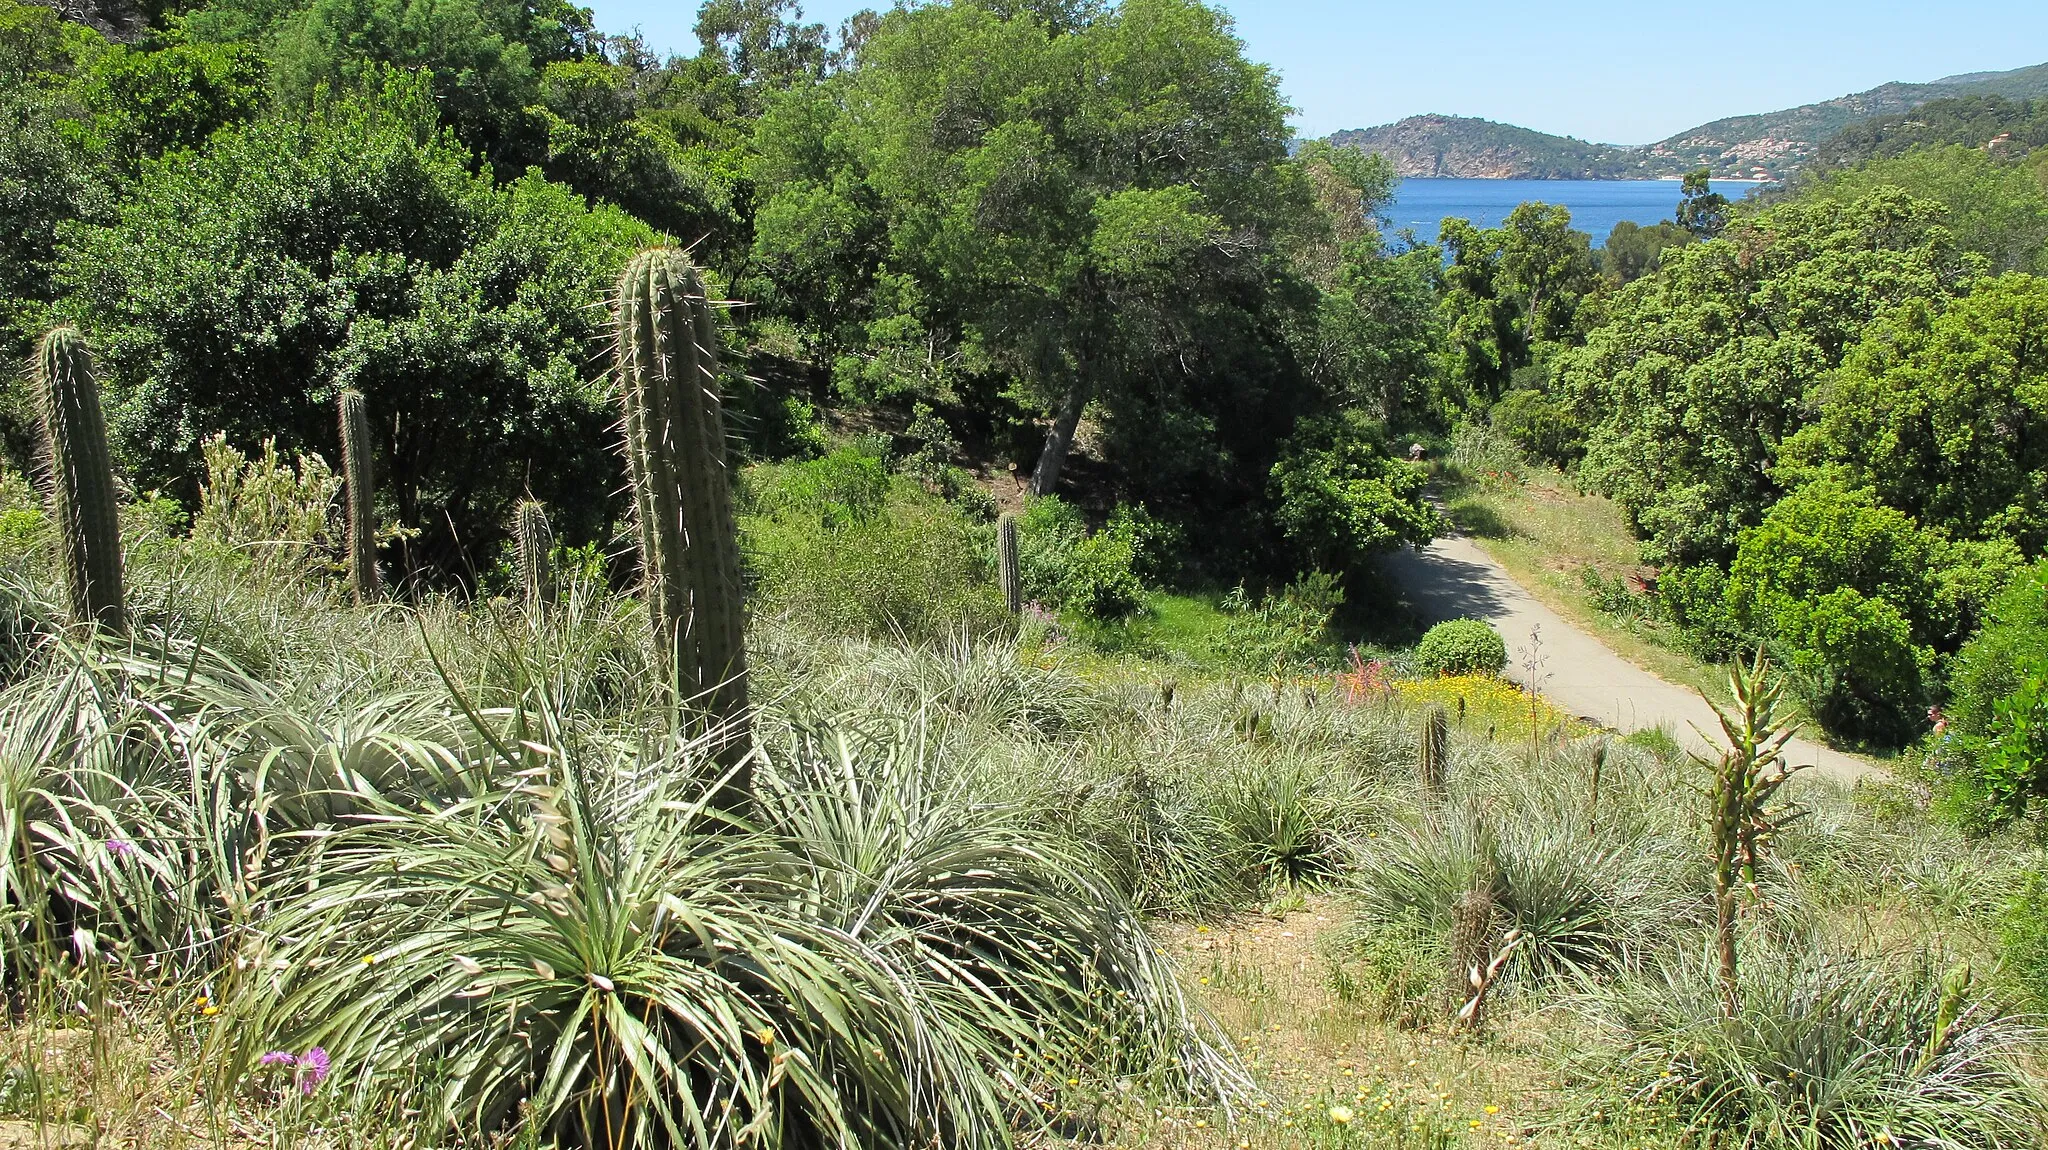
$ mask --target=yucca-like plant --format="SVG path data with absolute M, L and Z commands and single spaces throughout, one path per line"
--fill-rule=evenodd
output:
M 340 1089 L 365 1102 L 433 1067 L 441 1122 L 472 1132 L 526 1123 L 539 1135 L 572 1146 L 1001 1146 L 1035 1120 L 1056 1081 L 1126 1072 L 1170 1074 L 1175 1085 L 1226 1086 L 1229 1071 L 1205 1044 L 1137 919 L 1115 894 L 1090 882 L 1090 863 L 1017 812 L 965 803 L 936 785 L 914 739 L 859 739 L 811 729 L 762 768 L 758 827 L 740 826 L 711 808 L 720 770 L 703 740 L 650 750 L 572 731 L 545 702 L 501 734 L 500 788 L 452 803 L 373 804 L 357 824 L 324 835 L 304 894 L 284 902 L 248 955 L 235 1026 L 221 1029 L 229 1074 L 246 1071 L 267 1047 L 324 1048 Z
M 2027 1067 L 2040 1036 L 2031 1025 L 1975 991 L 1962 971 L 1922 956 L 1909 962 L 1824 954 L 1754 955 L 1740 969 L 1739 1006 L 1727 1014 L 1718 968 L 1701 962 L 1672 965 L 1599 988 L 1579 1004 L 1604 1038 L 1573 1055 L 1574 1075 L 1590 1109 L 1612 1115 L 1624 1101 L 1670 1113 L 1705 1144 L 1752 1150 L 1861 1150 L 1868 1147 L 2034 1150 L 2048 1134 L 2048 1095 Z

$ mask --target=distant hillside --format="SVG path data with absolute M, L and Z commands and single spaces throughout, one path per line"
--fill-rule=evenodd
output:
M 1437 115 L 1414 116 L 1390 125 L 1337 132 L 1331 142 L 1387 155 L 1403 176 L 1485 178 L 1647 178 L 1676 176 L 1703 166 L 1720 176 L 1784 180 L 1819 153 L 1823 144 L 1858 122 L 1905 113 L 1934 101 L 1962 97 L 1999 98 L 2016 101 L 2048 96 L 2048 63 L 2003 73 L 1973 73 L 1920 84 L 1891 83 L 1860 93 L 1782 111 L 1717 120 L 1644 146 L 1598 144 L 1474 118 Z
M 1823 143 L 1809 170 L 1845 167 L 1876 159 L 1895 157 L 1919 147 L 1959 145 L 1986 150 L 2014 160 L 2048 146 L 2048 99 L 2015 100 L 1995 95 L 1940 99 L 1908 111 L 1873 118 L 1853 124 Z

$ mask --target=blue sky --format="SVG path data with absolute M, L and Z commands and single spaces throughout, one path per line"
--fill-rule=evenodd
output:
M 1712 2 L 1584 0 L 1545 4 L 1522 0 L 1410 0 L 1406 3 L 1345 3 L 1326 0 L 1225 0 L 1254 59 L 1274 65 L 1306 136 L 1377 124 L 1424 112 L 1473 115 L 1604 142 L 1642 144 L 1721 116 L 1773 110 L 1860 91 L 1891 80 L 1923 81 L 1957 73 L 2002 70 L 2048 62 L 2048 2 L 2033 0 L 1723 0 Z M 595 0 L 599 27 L 618 32 L 637 25 L 656 49 L 694 52 L 695 0 Z M 810 0 L 805 17 L 832 25 L 875 0 Z

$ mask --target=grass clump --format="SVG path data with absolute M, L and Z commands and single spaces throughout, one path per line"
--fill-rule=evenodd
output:
M 1617 1097 L 1664 1112 L 1707 1144 L 1747 1148 L 1793 1147 L 1834 1150 L 1868 1146 L 2025 1148 L 2040 1145 L 2048 1099 L 2024 1062 L 2036 1036 L 2029 1025 L 1971 986 L 1967 966 L 1948 969 L 1925 955 L 1902 961 L 1822 953 L 1753 956 L 1742 972 L 1737 1011 L 1724 1016 L 1718 977 L 1704 966 L 1676 965 L 1614 983 L 1586 1000 L 1586 1007 L 1610 1041 L 1593 1049 L 1577 1066 L 1578 1079 L 1611 1111 Z

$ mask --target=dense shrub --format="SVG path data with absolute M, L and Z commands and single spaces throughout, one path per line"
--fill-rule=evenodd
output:
M 1493 429 L 1513 443 L 1527 456 L 1561 467 L 1571 466 L 1584 452 L 1585 430 L 1575 417 L 1568 401 L 1535 389 L 1518 389 L 1505 394 L 1489 411 L 1489 420 Z
M 1130 615 L 1143 607 L 1144 574 L 1159 570 L 1164 528 L 1137 508 L 1121 506 L 1102 530 L 1090 534 L 1079 509 L 1053 495 L 1032 499 L 1019 520 L 1019 566 L 1025 597 L 1044 605 L 1076 611 L 1097 619 L 1114 619 Z
M 1311 573 L 1278 593 L 1254 597 L 1241 584 L 1225 597 L 1222 605 L 1226 615 L 1222 654 L 1229 665 L 1256 674 L 1277 674 L 1308 657 L 1327 640 L 1330 622 L 1345 598 L 1337 579 L 1325 573 Z
M 1771 509 L 1761 525 L 1742 534 L 1725 590 L 1730 614 L 1744 633 L 1770 644 L 1810 711 L 1825 727 L 1850 736 L 1897 743 L 1912 737 L 1937 686 L 1937 659 L 1955 651 L 2018 561 L 2010 543 L 1960 544 L 1923 530 L 1900 511 L 1879 504 L 1870 492 L 1819 481 L 1790 494 Z
M 742 517 L 743 541 L 755 576 L 754 609 L 829 634 L 901 637 L 928 642 L 964 630 L 977 634 L 1008 625 L 995 587 L 983 530 L 955 507 L 927 493 L 913 481 L 881 472 L 876 488 L 875 456 L 844 449 L 822 459 L 789 465 L 763 465 L 749 472 L 747 486 L 758 510 Z
M 1415 649 L 1415 662 L 1418 670 L 1431 675 L 1498 674 L 1507 664 L 1507 652 L 1504 640 L 1491 624 L 1475 619 L 1459 619 L 1439 623 L 1430 628 Z
M 1441 517 L 1424 499 L 1425 478 L 1421 472 L 1389 456 L 1381 431 L 1356 419 L 1313 421 L 1299 430 L 1271 471 L 1271 492 L 1276 504 L 1275 518 L 1304 568 L 1339 572 L 1353 570 L 1374 555 L 1405 543 L 1426 544 L 1441 530 Z
M 2034 1011 L 2048 1012 L 2048 873 L 2030 873 L 2021 888 L 2004 909 L 2000 931 L 2004 965 L 2011 978 Z
M 1968 826 L 1980 828 L 2026 814 L 2037 802 L 2048 801 L 2048 564 L 2039 565 L 2019 576 L 1991 607 L 1984 625 L 1955 658 L 1948 713 L 1953 731 L 1934 755 L 1945 791 L 1942 804 L 1947 814 Z

